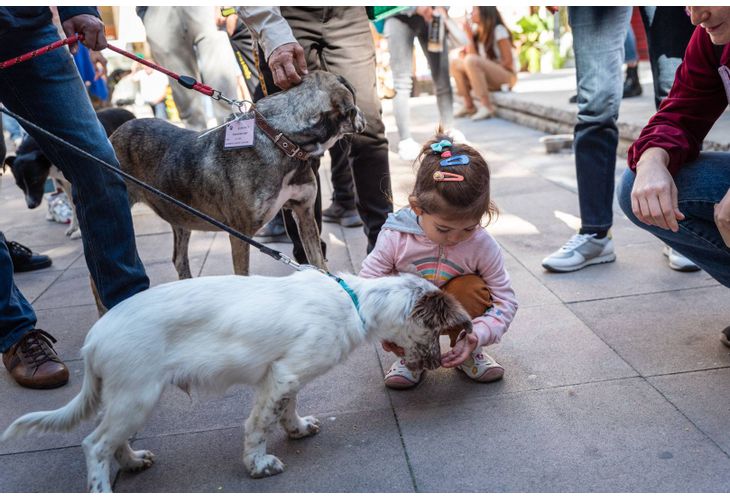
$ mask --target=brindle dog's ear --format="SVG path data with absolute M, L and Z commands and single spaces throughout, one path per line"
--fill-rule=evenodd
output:
M 472 329 L 471 321 L 465 310 L 454 297 L 441 291 L 433 291 L 425 294 L 418 299 L 415 304 L 411 313 L 411 317 L 419 324 L 427 329 L 437 331 L 448 331 L 458 328 L 459 330 L 466 329 L 469 333 Z
M 337 78 L 351 93 L 353 97 L 353 101 L 355 105 L 356 103 L 356 93 L 354 88 L 346 78 L 342 76 L 338 75 Z

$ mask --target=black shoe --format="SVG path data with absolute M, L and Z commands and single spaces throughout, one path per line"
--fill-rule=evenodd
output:
M 638 72 L 638 67 L 627 67 L 626 78 L 624 83 L 623 94 L 623 98 L 627 98 L 634 97 L 642 95 L 643 90 L 639 81 Z
M 354 208 L 347 208 L 339 203 L 334 201 L 329 208 L 322 210 L 322 220 L 325 222 L 330 222 L 339 224 L 345 227 L 358 227 L 364 225 L 356 209 Z
M 730 326 L 729 326 L 722 330 L 720 339 L 723 344 L 728 347 L 730 347 Z
M 6 241 L 9 251 L 11 259 L 13 264 L 14 272 L 24 272 L 42 269 L 52 266 L 52 260 L 47 256 L 33 253 L 30 249 L 14 241 Z
M 286 230 L 283 219 L 280 215 L 277 215 L 256 233 L 255 237 L 259 242 L 264 243 L 280 242 L 285 243 L 291 242 Z

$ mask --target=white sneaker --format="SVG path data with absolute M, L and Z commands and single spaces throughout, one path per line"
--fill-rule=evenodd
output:
M 470 378 L 478 382 L 486 383 L 495 381 L 503 378 L 504 372 L 503 367 L 487 354 L 483 352 L 481 348 L 479 348 L 471 353 L 470 357 L 463 363 L 456 368 L 462 371 Z
M 457 144 L 462 144 L 467 142 L 465 135 L 459 130 L 454 128 L 452 128 L 445 131 L 445 134 L 453 139 L 453 142 Z
M 454 112 L 454 118 L 461 118 L 473 115 L 477 110 L 475 109 L 477 108 L 468 108 L 464 106 L 463 106 L 458 109 L 458 110 Z
M 560 249 L 544 259 L 541 265 L 549 271 L 558 272 L 567 272 L 579 270 L 589 265 L 612 262 L 616 259 L 614 251 L 612 239 L 610 234 L 601 239 L 596 238 L 596 234 L 574 234 Z
M 384 383 L 388 388 L 397 389 L 407 389 L 415 386 L 420 383 L 423 374 L 423 370 L 416 372 L 412 371 L 406 367 L 404 359 L 400 358 L 394 362 L 384 378 Z
M 471 119 L 475 121 L 492 118 L 494 114 L 494 112 L 485 107 L 479 107 L 477 111 L 472 115 L 471 114 Z
M 675 250 L 670 247 L 665 245 L 663 253 L 668 259 L 669 267 L 674 270 L 684 272 L 693 272 L 701 270 L 695 263 Z
M 65 193 L 61 192 L 61 193 L 49 195 L 47 199 L 48 209 L 46 216 L 46 220 L 53 221 L 63 224 L 68 224 L 72 221 L 73 213 L 70 205 Z
M 400 158 L 405 161 L 412 161 L 416 159 L 421 152 L 422 146 L 418 143 L 412 138 L 408 138 L 399 142 L 398 149 L 398 153 Z

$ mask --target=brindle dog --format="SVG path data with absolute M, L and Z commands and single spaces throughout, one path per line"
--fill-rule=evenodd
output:
M 318 160 L 330 146 L 345 135 L 362 132 L 366 120 L 356 105 L 353 87 L 342 77 L 321 71 L 313 71 L 295 88 L 261 99 L 255 106 L 269 124 L 310 154 L 310 160 L 300 161 L 287 156 L 260 128 L 255 126 L 254 147 L 224 150 L 225 126 L 203 136 L 198 132 L 180 128 L 159 119 L 137 119 L 124 124 L 110 138 L 124 171 L 247 235 L 253 235 L 284 206 L 293 212 L 309 263 L 325 269 L 314 212 L 317 184 L 310 162 Z M 146 203 L 161 217 L 172 225 L 174 237 L 173 261 L 180 279 L 191 277 L 188 256 L 188 246 L 191 230 L 217 230 L 219 229 L 134 184 L 128 183 L 130 206 L 139 201 Z M 247 275 L 249 270 L 249 245 L 231 235 L 233 266 L 236 274 Z

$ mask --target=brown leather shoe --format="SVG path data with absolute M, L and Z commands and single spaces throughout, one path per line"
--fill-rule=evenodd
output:
M 17 383 L 23 386 L 36 389 L 50 389 L 65 385 L 69 378 L 69 372 L 66 366 L 58 357 L 51 344 L 56 342 L 56 339 L 46 332 L 39 329 L 33 329 L 27 333 L 14 345 L 7 351 L 3 353 L 3 363 Z

